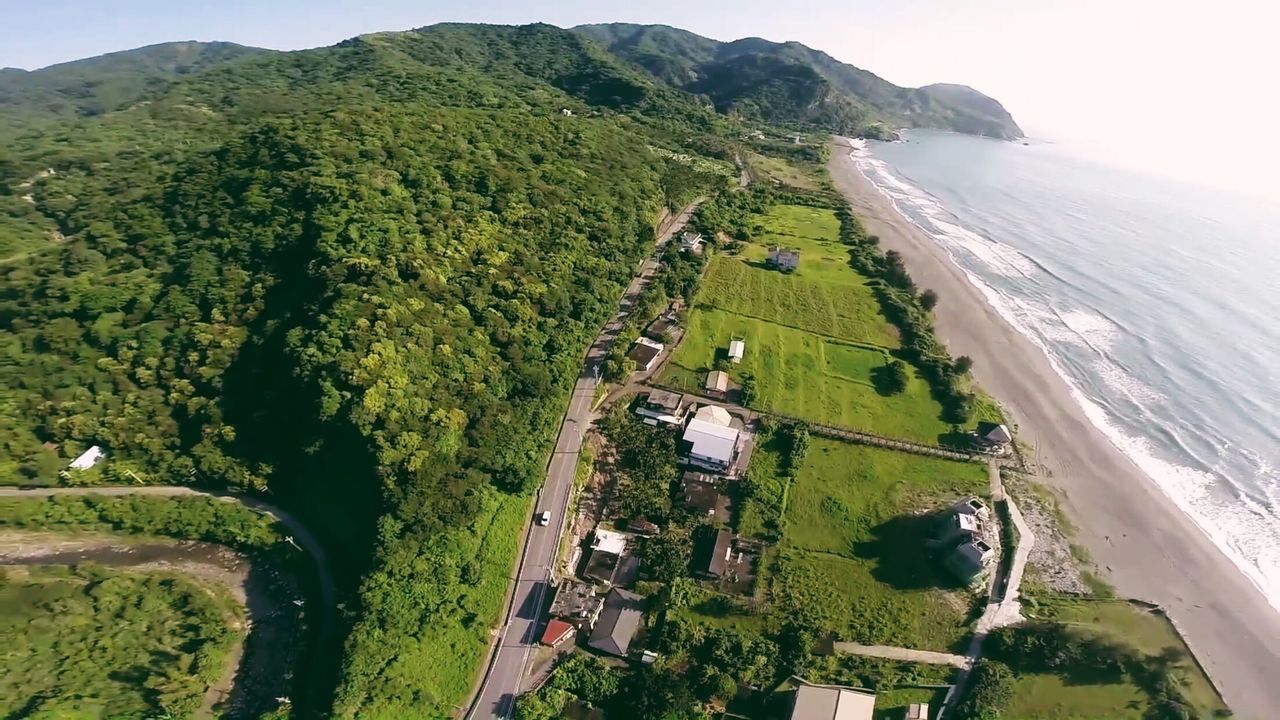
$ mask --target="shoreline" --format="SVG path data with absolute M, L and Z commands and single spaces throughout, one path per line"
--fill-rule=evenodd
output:
M 828 167 L 833 183 L 884 249 L 898 250 L 917 285 L 937 291 L 941 299 L 935 311 L 937 335 L 954 354 L 973 357 L 975 380 L 1004 405 L 1021 441 L 1034 447 L 1032 462 L 1040 466 L 1039 480 L 1063 492 L 1063 505 L 1077 529 L 1074 539 L 1088 549 L 1099 570 L 1121 595 L 1155 602 L 1164 607 L 1234 712 L 1241 718 L 1270 717 L 1280 698 L 1280 615 L 1257 587 L 1205 533 L 1093 423 L 1043 351 L 1002 317 L 939 244 L 895 209 L 890 200 L 866 179 L 850 157 L 850 146 L 843 139 L 833 144 Z

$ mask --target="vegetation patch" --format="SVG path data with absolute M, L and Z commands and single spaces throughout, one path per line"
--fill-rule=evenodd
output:
M 3 569 L 0 573 L 0 634 L 5 650 L 0 655 L 0 713 L 7 717 L 51 717 L 100 718 L 131 717 L 191 717 L 200 706 L 206 689 L 221 677 L 237 635 L 226 622 L 242 612 L 223 589 L 178 575 L 109 570 L 86 565 L 69 570 L 39 567 Z
M 973 597 L 961 589 L 926 556 L 925 543 L 932 520 L 922 514 L 966 496 L 986 493 L 985 469 L 977 465 L 916 456 L 888 450 L 815 439 L 790 488 L 773 594 L 785 611 L 811 616 L 841 640 L 945 651 L 958 649 L 968 634 Z

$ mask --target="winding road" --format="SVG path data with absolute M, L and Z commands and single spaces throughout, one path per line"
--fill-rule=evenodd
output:
M 602 363 L 640 295 L 659 267 L 662 248 L 688 221 L 703 199 L 698 199 L 674 216 L 668 218 L 658 233 L 653 253 L 640 264 L 629 286 L 620 299 L 617 315 L 604 326 L 585 355 L 582 370 L 575 385 L 547 470 L 545 483 L 537 495 L 536 512 L 550 511 L 553 519 L 548 526 L 527 525 L 507 610 L 497 635 L 484 676 L 467 713 L 466 718 L 511 718 L 515 699 L 519 695 L 526 680 L 530 656 L 537 645 L 536 631 L 542 621 L 556 563 L 560 536 L 566 531 L 568 506 L 579 454 L 592 419 L 592 406 Z

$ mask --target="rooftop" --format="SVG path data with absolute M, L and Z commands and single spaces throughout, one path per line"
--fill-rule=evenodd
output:
M 553 617 L 565 618 L 576 621 L 588 619 L 596 614 L 600 606 L 602 599 L 590 584 L 570 581 L 564 581 L 558 587 L 551 606 L 550 613 Z
M 684 504 L 694 513 L 706 516 L 713 516 L 720 521 L 728 521 L 728 498 L 720 492 L 720 488 L 714 477 L 702 473 L 692 472 L 685 472 L 682 481 L 682 496 Z
M 684 397 L 682 394 L 659 389 L 655 389 L 650 392 L 645 402 L 649 406 L 672 412 L 677 411 L 683 403 Z
M 736 448 L 739 430 L 711 422 L 696 416 L 688 425 L 683 435 L 683 440 L 691 444 L 690 454 L 714 460 L 727 465 L 732 461 Z
M 717 530 L 714 536 L 710 536 L 699 546 L 698 554 L 694 562 L 694 568 L 699 572 L 719 577 L 724 573 L 729 556 L 732 550 L 732 534 L 726 530 Z
M 588 643 L 591 647 L 614 655 L 625 656 L 629 650 L 629 646 L 639 628 L 643 615 L 644 597 L 615 587 L 606 598 L 605 606 L 590 636 Z
M 572 635 L 575 630 L 574 626 L 562 620 L 552 618 L 548 623 L 540 640 L 542 644 L 550 646 L 558 645 Z
M 727 373 L 718 370 L 708 373 L 705 388 L 706 390 L 718 392 L 724 392 L 728 389 L 729 381 L 729 377 Z
M 617 532 L 601 528 L 595 528 L 593 535 L 591 549 L 614 554 L 619 555 L 626 551 L 627 544 L 627 535 Z
M 1012 441 L 1012 436 L 1007 425 L 988 422 L 979 422 L 977 426 L 976 433 L 980 438 L 988 442 L 998 444 L 1006 444 Z
M 872 720 L 874 711 L 875 693 L 843 687 L 810 685 L 805 684 L 798 688 L 791 716 L 792 720 Z

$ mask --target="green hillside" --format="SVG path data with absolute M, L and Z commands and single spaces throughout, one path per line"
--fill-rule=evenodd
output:
M 590 37 L 620 57 L 638 65 L 671 85 L 708 96 L 719 109 L 736 111 L 745 117 L 776 123 L 790 123 L 844 133 L 882 133 L 882 125 L 937 128 L 1007 139 L 1023 137 L 1022 131 L 997 101 L 963 85 L 933 85 L 918 89 L 898 87 L 867 71 L 838 61 L 827 54 L 796 42 L 776 43 L 756 37 L 720 42 L 668 26 L 616 23 L 575 27 L 574 31 Z
M 339 678 L 334 709 L 316 714 L 340 717 L 438 717 L 465 699 L 496 621 L 531 489 L 540 480 L 557 421 L 584 348 L 610 314 L 636 263 L 650 248 L 658 212 L 726 181 L 699 171 L 697 148 L 716 146 L 722 120 L 686 95 L 624 65 L 578 35 L 550 27 L 452 26 L 360 37 L 328 48 L 289 53 L 256 53 L 176 75 L 144 96 L 123 89 L 103 112 L 59 111 L 35 124 L 41 101 L 19 99 L 0 107 L 0 118 L 22 129 L 0 159 L 0 476 L 10 483 L 55 484 L 70 458 L 97 443 L 110 459 L 75 482 L 190 483 L 264 493 L 301 516 L 324 540 L 348 593 L 349 638 L 332 660 Z M 148 88 L 151 70 L 120 74 L 131 63 L 154 69 L 146 49 L 75 64 L 81 82 Z

